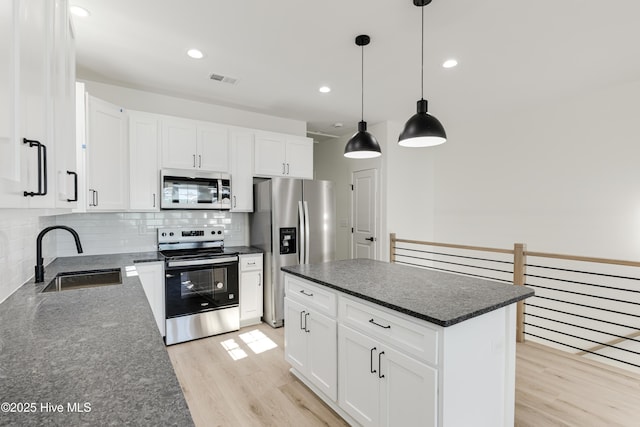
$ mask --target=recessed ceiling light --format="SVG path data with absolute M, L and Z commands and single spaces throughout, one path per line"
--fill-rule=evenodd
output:
M 195 59 L 201 59 L 205 56 L 204 55 L 200 50 L 196 49 L 190 49 L 187 51 L 187 55 L 192 58 Z
M 331 88 L 327 86 L 323 86 L 319 88 L 319 92 L 324 93 L 329 93 L 331 90 Z
M 69 7 L 69 9 L 72 14 L 79 17 L 86 17 L 90 16 L 90 12 L 86 9 L 79 6 L 73 5 Z
M 445 68 L 452 68 L 458 65 L 458 61 L 455 59 L 448 59 L 441 65 Z

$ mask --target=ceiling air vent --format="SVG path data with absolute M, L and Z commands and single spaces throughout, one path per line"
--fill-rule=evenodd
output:
M 234 84 L 237 82 L 237 79 L 230 77 L 213 73 L 210 75 L 210 79 L 213 80 L 225 83 Z

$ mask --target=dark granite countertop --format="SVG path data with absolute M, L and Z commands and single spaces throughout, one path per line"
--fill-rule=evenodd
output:
M 192 426 L 193 422 L 181 389 L 141 285 L 133 267 L 133 261 L 160 261 L 157 252 L 59 258 L 46 267 L 45 283 L 40 284 L 26 283 L 0 305 L 0 401 L 23 405 L 14 407 L 19 412 L 6 412 L 4 404 L 0 417 L 0 425 L 21 426 L 169 425 Z M 124 284 L 43 294 L 38 292 L 59 272 L 109 268 L 120 267 Z M 45 409 L 62 405 L 61 414 Z M 24 407 L 32 411 L 25 414 Z M 86 412 L 73 411 L 78 408 Z
M 533 296 L 534 292 L 530 288 L 466 276 L 365 259 L 354 259 L 316 264 L 281 267 L 284 271 L 311 281 L 441 326 L 450 326 L 455 324 Z
M 225 247 L 226 252 L 227 251 L 234 251 L 239 253 L 240 255 L 257 254 L 263 253 L 264 252 L 260 249 L 254 247 L 248 246 L 231 246 L 229 247 Z

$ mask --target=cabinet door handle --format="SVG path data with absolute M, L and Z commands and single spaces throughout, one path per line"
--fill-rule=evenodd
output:
M 91 202 L 89 204 L 90 208 L 92 206 L 96 206 L 96 202 L 95 195 L 96 191 L 92 189 L 90 189 L 88 190 L 92 193 L 91 196 Z
M 383 351 L 378 354 L 378 367 L 379 369 L 378 378 L 384 378 L 385 376 L 386 375 L 382 374 L 381 365 L 381 357 L 384 353 L 384 351 Z
M 308 325 L 307 316 L 309 316 L 310 313 L 308 311 L 305 315 L 305 323 L 304 321 L 305 327 L 305 332 L 309 333 L 311 331 L 308 329 Z
M 282 163 L 283 168 L 282 169 L 282 174 L 285 175 L 285 163 Z
M 200 155 L 198 155 L 199 162 L 199 166 L 197 167 L 201 168 L 202 166 L 202 156 Z
M 154 193 L 152 194 L 153 198 L 153 208 L 157 207 L 156 206 L 156 194 Z
M 300 290 L 300 293 L 304 294 L 303 295 L 312 297 L 313 295 L 313 293 L 308 293 L 304 290 Z
M 24 191 L 23 193 L 24 197 L 43 196 L 47 195 L 47 163 L 46 146 L 38 141 L 34 140 L 29 140 L 23 137 L 23 144 L 29 144 L 29 147 L 36 147 L 38 155 L 38 192 L 32 192 Z
M 289 175 L 290 173 L 290 165 L 289 163 L 285 164 L 288 166 L 286 167 L 287 171 L 286 174 Z
M 374 321 L 373 317 L 372 319 L 369 320 L 369 323 L 371 323 L 382 328 L 386 329 L 390 329 L 391 327 L 390 325 L 386 325 L 386 326 L 380 324 Z
M 197 155 L 193 154 L 193 166 L 195 169 L 196 165 L 196 156 Z
M 300 312 L 300 329 L 302 330 L 306 330 L 306 328 L 303 323 L 303 317 L 306 321 L 306 317 L 304 317 L 304 314 L 307 312 L 303 310 L 303 311 Z
M 233 206 L 234 208 L 237 207 L 237 200 L 235 194 L 233 197 L 234 203 L 233 201 Z
M 77 202 L 78 200 L 78 176 L 76 172 L 71 171 L 67 171 L 65 172 L 69 175 L 73 175 L 74 179 L 74 198 L 72 199 L 67 199 L 67 202 Z
M 377 372 L 373 367 L 373 354 L 376 350 L 378 348 L 374 347 L 370 350 L 370 373 L 372 373 L 372 374 Z
M 258 273 L 258 286 L 261 286 L 262 280 L 262 274 L 260 273 Z
M 95 206 L 98 206 L 99 204 L 99 197 L 98 190 L 95 190 Z

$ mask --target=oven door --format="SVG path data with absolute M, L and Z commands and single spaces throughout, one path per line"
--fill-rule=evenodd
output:
M 205 312 L 234 306 L 238 306 L 238 268 L 237 257 L 234 261 L 203 265 L 172 265 L 169 261 L 165 270 L 166 308 L 166 319 L 170 318 Z

